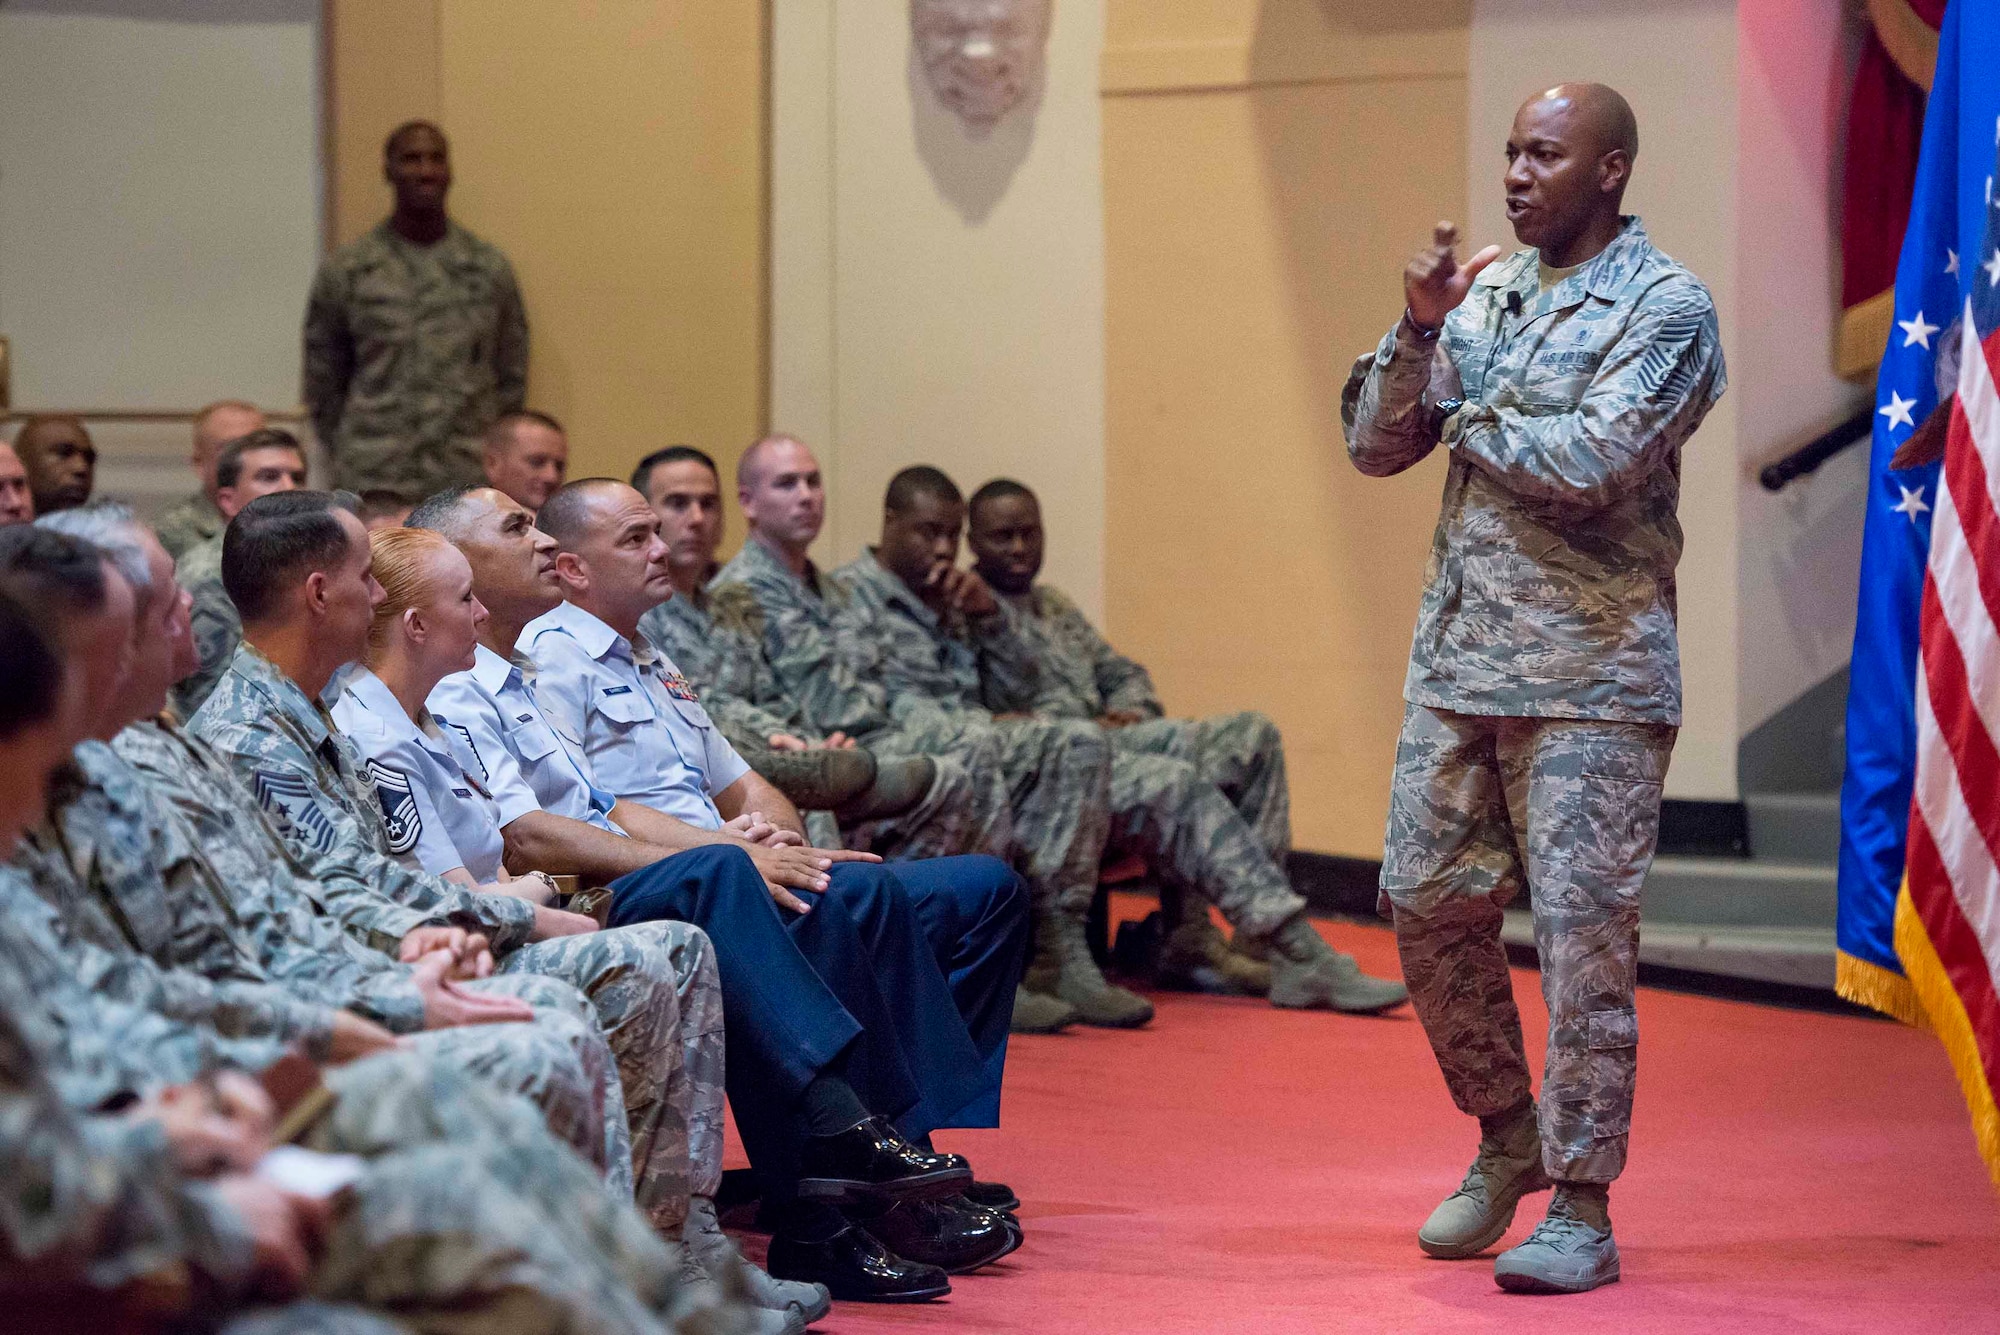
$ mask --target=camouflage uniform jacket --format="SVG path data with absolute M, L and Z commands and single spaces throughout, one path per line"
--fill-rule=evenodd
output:
M 180 813 L 227 889 L 234 923 L 267 973 L 294 990 L 351 1009 L 399 1033 L 416 1032 L 424 1027 L 424 1003 L 407 966 L 347 935 L 327 911 L 324 891 L 274 828 L 256 800 L 223 758 L 168 717 L 134 723 L 113 738 L 112 749 Z M 380 895 L 372 886 L 356 885 L 347 891 L 354 896 Z M 398 907 L 385 900 L 377 910 L 386 913 Z
M 1038 714 L 1094 720 L 1113 710 L 1130 711 L 1152 718 L 1163 717 L 1163 709 L 1146 668 L 1117 653 L 1076 605 L 1055 587 L 1040 583 L 1021 595 L 996 595 L 1013 612 L 1016 626 L 1035 648 L 1040 684 L 1035 709 Z
M 251 1240 L 237 1217 L 209 1187 L 182 1179 L 160 1123 L 84 1111 L 61 1088 L 63 1052 L 57 1045 L 71 1021 L 54 1009 L 39 970 L 23 967 L 12 942 L 0 943 L 0 1183 L 0 1282 L 45 1290 L 70 1282 L 107 1290 L 142 1276 L 186 1264 L 209 1281 L 229 1286 L 249 1275 L 253 1255 Z
M 188 550 L 176 562 L 176 580 L 191 596 L 191 632 L 198 659 L 197 670 L 175 686 L 171 693 L 173 704 L 182 718 L 191 718 L 207 698 L 224 671 L 241 639 L 241 619 L 223 584 L 220 570 L 222 539 L 219 535 Z
M 186 876 L 193 850 L 172 837 L 156 841 L 130 822 L 112 817 L 78 771 L 60 774 L 52 789 L 51 818 L 23 837 L 13 863 L 55 913 L 54 930 L 61 933 L 60 949 L 76 979 L 92 991 L 183 1023 L 205 1027 L 227 1037 L 303 1041 L 314 1053 L 324 1052 L 332 1033 L 333 1010 L 297 997 L 263 979 L 253 963 L 209 922 L 182 933 L 132 888 L 142 866 L 159 858 L 154 876 Z M 162 964 L 161 957 L 203 960 L 200 969 Z
M 972 709 L 999 713 L 1031 710 L 1037 701 L 1038 673 L 1033 648 L 1018 632 L 1006 607 L 978 619 L 953 611 L 940 614 L 917 596 L 869 550 L 835 572 L 835 580 L 849 591 L 850 599 L 843 617 L 853 640 L 871 640 L 880 646 L 879 671 L 899 723 L 907 711 L 941 707 L 949 713 Z
M 1727 385 L 1717 321 L 1708 292 L 1687 270 L 1652 246 L 1635 217 L 1608 246 L 1572 275 L 1541 293 L 1537 251 L 1523 250 L 1484 269 L 1433 341 L 1404 319 L 1352 368 L 1341 404 L 1350 455 L 1361 472 L 1382 477 L 1413 466 L 1442 441 L 1451 455 L 1405 689 L 1406 700 L 1427 707 L 1468 714 L 1578 718 L 1678 725 L 1682 715 L 1673 573 L 1684 541 L 1676 515 L 1682 447 Z M 1465 404 L 1438 430 L 1429 403 L 1456 396 Z
M 69 1106 L 81 1109 L 111 1108 L 155 1088 L 187 1081 L 225 1064 L 258 1071 L 280 1058 L 287 1045 L 276 1038 L 229 1039 L 207 1028 L 93 991 L 80 979 L 90 968 L 77 968 L 77 957 L 93 955 L 94 947 L 73 946 L 55 908 L 38 894 L 21 868 L 0 865 L 0 974 L 22 981 L 36 1005 L 19 1007 L 0 995 L 0 1004 L 45 1054 L 60 1053 L 50 1072 Z
M 836 617 L 848 600 L 848 592 L 809 563 L 803 579 L 795 574 L 753 536 L 709 584 L 713 620 L 741 630 L 761 645 L 763 661 L 776 684 L 815 733 L 826 736 L 838 730 L 864 742 L 891 726 L 890 704 L 875 669 L 880 665 L 875 645 L 867 641 L 851 642 L 842 633 Z M 772 710 L 772 697 L 760 691 L 748 697 L 752 703 Z
M 446 486 L 483 481 L 479 436 L 497 417 L 523 407 L 528 363 L 528 329 L 513 270 L 502 252 L 452 222 L 441 240 L 426 247 L 404 239 L 387 220 L 323 260 L 314 281 L 305 318 L 303 393 L 316 433 L 333 458 L 337 486 L 391 489 L 412 502 Z
M 815 732 L 763 657 L 760 629 L 739 604 L 725 623 L 715 620 L 712 598 L 705 588 L 690 596 L 679 593 L 642 616 L 638 629 L 679 668 L 701 693 L 702 703 L 734 745 L 764 747 L 773 733 L 789 733 L 813 739 Z
M 533 906 L 520 899 L 464 891 L 424 872 L 402 866 L 391 854 L 381 812 L 353 743 L 335 730 L 326 711 L 260 652 L 247 643 L 239 647 L 216 689 L 188 728 L 226 759 L 322 889 L 324 909 L 369 945 L 390 952 L 411 929 L 421 925 L 457 925 L 488 934 L 497 955 L 525 943 L 533 924 Z
M 156 534 L 161 544 L 176 561 L 187 551 L 210 540 L 219 538 L 227 522 L 214 501 L 205 490 L 197 490 L 166 511 L 156 526 Z

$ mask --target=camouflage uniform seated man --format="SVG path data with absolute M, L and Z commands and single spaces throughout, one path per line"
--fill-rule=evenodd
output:
M 89 499 L 93 490 L 98 452 L 87 429 L 78 417 L 61 414 L 41 414 L 29 418 L 15 435 L 12 446 L 25 471 L 34 514 L 40 516 L 81 505 Z
M 166 511 L 155 527 L 160 543 L 176 561 L 192 548 L 220 535 L 228 520 L 216 502 L 216 467 L 223 448 L 231 441 L 267 426 L 265 415 L 253 405 L 239 400 L 224 400 L 205 405 L 195 416 L 190 464 L 200 482 L 196 490 Z
M 883 686 L 872 640 L 849 640 L 835 623 L 849 596 L 839 582 L 824 578 L 808 555 L 824 521 L 824 492 L 818 463 L 803 442 L 779 434 L 756 442 L 737 463 L 738 497 L 749 523 L 748 539 L 710 585 L 718 622 L 743 626 L 760 644 L 764 664 L 817 736 L 847 734 L 881 754 L 925 754 L 952 758 L 966 769 L 995 852 L 1015 865 L 1031 887 L 1040 951 L 1061 962 L 1041 991 L 1018 990 L 1013 1024 L 1018 1032 L 1050 1032 L 1076 1020 L 1109 1027 L 1136 1027 L 1152 1019 L 1151 1003 L 1106 981 L 1088 950 L 1085 927 L 1105 846 L 1110 749 L 1100 736 L 1021 716 L 1002 721 L 943 710 L 936 702 L 908 693 L 893 698 Z
M 1663 784 L 1681 716 L 1674 571 L 1684 540 L 1676 517 L 1681 451 L 1727 383 L 1715 312 L 1707 290 L 1619 208 L 1638 145 L 1633 111 L 1614 90 L 1586 83 L 1553 86 L 1520 107 L 1506 145 L 1506 209 L 1524 249 L 1503 260 L 1494 245 L 1458 265 L 1451 223 L 1403 271 L 1406 311 L 1373 351 L 1356 360 L 1341 400 L 1350 458 L 1365 475 L 1395 475 L 1445 447 L 1446 479 L 1405 686 L 1406 707 L 1393 775 L 1382 878 L 1417 1011 L 1458 1108 L 1481 1119 L 1481 1148 L 1462 1185 L 1417 1232 L 1430 1255 L 1473 1256 L 1503 1236 L 1524 1193 L 1557 1184 L 1549 1212 L 1527 1241 L 1495 1259 L 1502 1288 L 1577 1293 L 1620 1278 L 1607 1191 L 1626 1163 L 1639 1037 L 1634 999 L 1642 885 L 1656 846 Z M 1502 904 L 1528 890 L 1550 1022 L 1541 1105 L 1537 1111 L 1501 935 Z
M 490 425 L 483 438 L 482 461 L 485 482 L 532 512 L 537 511 L 566 478 L 569 449 L 566 433 L 560 422 L 550 414 L 529 410 L 505 413 Z
M 364 639 L 378 588 L 369 576 L 369 549 L 361 522 L 330 493 L 291 492 L 259 498 L 240 512 L 224 535 L 223 578 L 232 599 L 244 616 L 245 642 L 189 729 L 228 761 L 322 888 L 326 908 L 347 930 L 383 950 L 397 950 L 416 927 L 456 925 L 485 934 L 504 974 L 543 974 L 572 984 L 588 997 L 615 1058 L 630 1134 L 632 1178 L 641 1207 L 663 1228 L 679 1228 L 687 1210 L 685 1134 L 665 1096 L 685 1055 L 676 1015 L 702 1012 L 715 977 L 707 938 L 684 923 L 658 923 L 601 933 L 592 919 L 506 895 L 468 891 L 396 863 L 374 794 L 351 744 L 334 729 L 318 697 Z
M 1167 719 L 1146 669 L 1117 653 L 1059 589 L 1034 582 L 1043 564 L 1044 535 L 1038 501 L 1022 484 L 1000 479 L 981 488 L 970 503 L 967 530 L 976 570 L 1013 614 L 1013 623 L 1034 654 L 1039 682 L 1035 713 L 1099 724 L 1113 746 L 1114 845 L 1142 851 L 1169 886 L 1182 892 L 1181 918 L 1162 952 L 1161 973 L 1172 977 L 1206 965 L 1288 1006 L 1332 1003 L 1342 1009 L 1370 1009 L 1391 999 L 1391 989 L 1356 981 L 1346 967 L 1333 962 L 1308 925 L 1288 926 L 1305 908 L 1282 871 L 1290 843 L 1289 798 L 1282 745 L 1276 726 L 1262 713 L 1245 711 L 1199 719 Z M 1208 916 L 1209 903 L 1218 905 L 1238 937 L 1237 945 L 1275 963 L 1261 968 L 1225 946 Z M 1344 987 L 1328 989 L 1318 975 L 1330 968 L 1344 976 Z M 1153 814 L 1135 822 L 1140 808 Z
M 213 689 L 241 640 L 241 622 L 221 580 L 222 526 L 252 500 L 262 495 L 306 487 L 308 466 L 305 451 L 293 434 L 276 428 L 260 428 L 226 443 L 214 462 L 214 504 L 222 520 L 214 536 L 176 555 L 175 577 L 192 598 L 191 626 L 197 669 L 174 685 L 172 702 L 183 719 L 191 718 Z
M 10 445 L 0 442 L 0 527 L 25 522 L 34 517 L 33 504 L 26 471 L 19 458 Z
M 835 573 L 850 591 L 851 638 L 876 643 L 882 680 L 896 698 L 914 696 L 961 716 L 984 718 L 1032 707 L 1041 694 L 1036 650 L 977 573 L 956 567 L 966 508 L 954 484 L 939 470 L 919 465 L 892 478 L 885 500 L 881 543 Z M 1191 766 L 1170 757 L 1107 744 L 1109 847 L 1142 854 L 1155 874 L 1220 906 L 1240 932 L 1268 947 L 1274 965 L 1270 999 L 1277 1005 L 1371 1012 L 1399 1004 L 1407 996 L 1401 985 L 1363 975 L 1351 958 L 1332 949 L 1304 917 L 1303 906 L 1264 847 L 1223 796 Z M 1106 733 L 1091 720 L 1053 719 L 1039 722 L 1103 741 Z
M 977 785 L 961 760 L 946 756 L 879 756 L 844 732 L 821 735 L 764 660 L 760 633 L 737 614 L 718 622 L 707 586 L 718 570 L 714 557 L 723 532 L 719 475 L 708 454 L 680 444 L 650 454 L 635 469 L 631 483 L 652 505 L 668 550 L 675 595 L 641 618 L 640 629 L 696 685 L 718 726 L 750 764 L 808 813 L 808 831 L 820 838 L 815 813 L 838 819 L 829 839 L 891 858 L 923 858 L 965 853 L 1004 853 L 1012 835 L 1004 788 Z M 856 760 L 855 797 L 836 800 L 850 783 L 840 763 Z M 876 720 L 857 710 L 856 720 L 878 733 L 887 727 L 886 713 Z M 747 611 L 741 599 L 730 599 L 734 614 Z

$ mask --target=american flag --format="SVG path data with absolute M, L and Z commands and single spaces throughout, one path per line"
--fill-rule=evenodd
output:
M 2000 200 L 1987 176 L 1984 232 L 1976 256 L 1967 256 L 1967 296 L 1945 337 L 1956 344 L 1957 373 L 1934 508 L 1920 616 L 1920 648 L 1916 687 L 1916 759 L 1905 881 L 1895 920 L 1895 948 L 1930 1026 L 1942 1039 L 1965 1091 L 1981 1153 L 2000 1185 L 2000 1119 L 1993 1092 L 2000 1084 L 2000 773 L 2000 388 Z

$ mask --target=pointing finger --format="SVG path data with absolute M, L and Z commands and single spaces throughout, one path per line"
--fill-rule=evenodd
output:
M 1440 220 L 1434 227 L 1434 246 L 1448 255 L 1458 242 L 1458 230 L 1455 224 L 1448 220 Z

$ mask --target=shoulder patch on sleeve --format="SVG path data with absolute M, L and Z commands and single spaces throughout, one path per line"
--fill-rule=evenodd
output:
M 253 789 L 260 805 L 284 834 L 291 835 L 319 854 L 330 852 L 334 841 L 334 828 L 319 806 L 310 787 L 297 776 L 286 772 L 257 769 L 253 775 Z
M 422 832 L 421 815 L 407 775 L 372 758 L 366 766 L 370 782 L 374 786 L 378 804 L 382 811 L 391 854 L 405 855 L 415 847 Z

